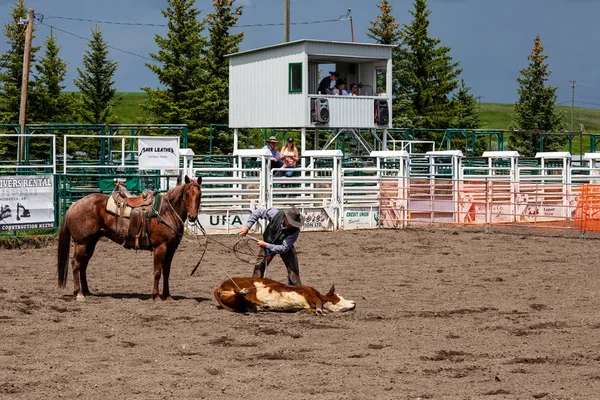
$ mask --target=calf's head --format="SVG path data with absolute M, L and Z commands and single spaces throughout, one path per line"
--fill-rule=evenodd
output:
M 345 299 L 341 296 L 335 294 L 335 289 L 333 285 L 330 290 L 323 297 L 323 308 L 331 312 L 343 312 L 353 310 L 355 309 L 356 305 L 355 301 Z

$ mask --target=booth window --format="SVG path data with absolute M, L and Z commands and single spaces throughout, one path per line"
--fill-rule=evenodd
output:
M 302 62 L 298 63 L 289 63 L 289 77 L 288 81 L 289 93 L 298 93 L 302 92 Z

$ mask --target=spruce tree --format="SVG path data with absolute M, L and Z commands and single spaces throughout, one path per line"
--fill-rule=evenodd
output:
M 88 48 L 84 54 L 82 63 L 83 69 L 77 67 L 78 77 L 74 79 L 74 83 L 81 93 L 80 100 L 82 104 L 79 110 L 80 115 L 84 122 L 94 124 L 105 124 L 109 122 L 116 92 L 115 83 L 113 79 L 118 63 L 108 58 L 108 44 L 103 38 L 102 30 L 97 26 L 91 30 L 92 37 L 88 44 Z
M 404 66 L 409 69 L 407 82 L 402 82 L 401 87 L 411 99 L 411 105 L 407 112 L 415 126 L 425 128 L 449 128 L 456 114 L 456 107 L 449 97 L 458 86 L 458 77 L 462 71 L 459 67 L 459 63 L 452 60 L 449 47 L 440 45 L 440 39 L 430 37 L 428 32 L 430 11 L 427 7 L 427 0 L 414 0 L 414 10 L 410 11 L 413 18 L 412 24 L 403 26 L 402 36 L 406 47 L 406 62 Z
M 551 74 L 549 66 L 546 62 L 548 56 L 543 54 L 544 48 L 538 35 L 534 40 L 534 46 L 528 56 L 529 63 L 527 67 L 520 70 L 520 75 L 517 79 L 519 86 L 517 90 L 519 98 L 515 105 L 513 119 L 511 123 L 511 129 L 519 131 L 530 131 L 510 134 L 509 143 L 512 149 L 519 151 L 521 155 L 533 156 L 540 148 L 540 135 L 533 132 L 562 132 L 565 128 L 565 114 L 558 112 L 555 108 L 557 97 L 557 86 L 545 86 Z M 567 137 L 554 135 L 544 137 L 544 151 L 558 151 L 566 144 Z
M 189 129 L 188 135 L 189 145 L 197 153 L 207 151 L 209 142 L 207 132 L 201 132 L 200 127 L 209 125 L 203 114 L 207 110 L 205 88 L 209 78 L 203 66 L 202 56 L 207 44 L 206 38 L 203 34 L 204 28 L 204 22 L 197 20 L 201 12 L 195 6 L 195 0 L 170 0 L 167 8 L 162 10 L 163 16 L 167 19 L 168 31 L 165 36 L 155 35 L 155 41 L 159 48 L 159 52 L 149 54 L 158 64 L 145 64 L 149 69 L 156 74 L 160 83 L 164 88 L 154 88 L 146 87 L 141 88 L 148 94 L 148 101 L 143 107 L 150 115 L 153 123 L 176 124 L 187 124 Z
M 63 84 L 67 71 L 67 63 L 60 58 L 59 53 L 61 48 L 57 43 L 56 37 L 51 29 L 49 34 L 45 42 L 45 50 L 43 56 L 35 67 L 38 77 L 37 95 L 35 100 L 38 104 L 37 106 L 40 111 L 36 122 L 43 123 L 51 123 L 74 122 L 75 100 L 73 93 L 63 93 L 65 86 Z
M 399 29 L 400 25 L 396 22 L 396 18 L 392 14 L 392 4 L 387 0 L 381 0 L 377 5 L 380 11 L 376 21 L 369 22 L 371 25 L 367 32 L 367 36 L 375 40 L 375 42 L 381 44 L 396 45 L 392 51 L 392 62 L 393 66 L 392 77 L 392 105 L 393 125 L 397 127 L 411 127 L 412 123 L 407 116 L 407 109 L 410 104 L 410 99 L 408 93 L 403 89 L 402 85 L 407 82 L 408 74 L 407 58 L 405 49 L 402 45 L 402 35 Z
M 8 49 L 0 58 L 0 123 L 9 124 L 19 124 L 20 103 L 23 71 L 23 59 L 25 47 L 25 38 L 26 24 L 20 24 L 19 20 L 27 18 L 27 7 L 24 0 L 17 0 L 12 7 L 10 14 L 10 21 L 4 25 L 4 33 L 7 39 Z M 0 158 L 13 159 L 17 158 L 17 137 L 0 138 Z M 28 97 L 27 118 L 26 122 L 35 121 L 37 111 L 33 105 L 35 96 L 31 92 L 35 90 L 36 85 L 35 76 L 30 74 L 28 85 Z M 35 54 L 40 48 L 32 45 L 31 52 L 31 66 L 35 61 Z M 8 133 L 18 133 L 14 130 L 9 130 Z
M 25 49 L 25 38 L 26 24 L 20 24 L 19 20 L 27 18 L 27 10 L 25 0 L 17 0 L 13 6 L 10 15 L 12 20 L 4 25 L 4 33 L 7 38 L 8 49 L 0 58 L 0 123 L 5 123 L 18 124 L 19 120 L 20 102 L 23 71 L 23 57 Z M 35 54 L 39 50 L 39 46 L 32 46 L 30 63 L 34 66 L 35 60 Z M 36 86 L 35 76 L 31 74 L 28 85 L 29 91 L 32 91 Z M 35 114 L 35 108 L 28 111 L 28 122 Z
M 477 102 L 474 96 L 470 92 L 470 87 L 467 87 L 463 79 L 461 79 L 458 91 L 454 94 L 453 99 L 455 103 L 457 112 L 455 119 L 452 124 L 452 127 L 463 129 L 475 129 L 479 128 L 481 124 L 479 112 L 477 108 Z
M 208 26 L 209 38 L 203 61 L 204 67 L 209 77 L 204 93 L 205 97 L 205 104 L 204 119 L 210 124 L 228 124 L 229 94 L 229 60 L 224 56 L 237 52 L 239 48 L 239 44 L 243 39 L 243 33 L 231 34 L 230 30 L 237 22 L 242 12 L 242 6 L 233 9 L 234 0 L 213 0 L 214 12 L 208 14 L 204 22 Z M 229 131 L 220 129 L 213 139 L 213 153 L 227 153 L 233 149 L 233 136 Z M 208 132 L 209 126 L 204 126 L 202 130 Z
M 78 77 L 73 80 L 80 93 L 76 110 L 79 117 L 84 123 L 97 124 L 106 124 L 112 122 L 112 108 L 115 103 L 116 90 L 113 79 L 118 63 L 108 58 L 108 46 L 99 27 L 95 26 L 91 31 L 92 37 L 88 44 L 88 48 L 84 54 L 82 64 L 83 69 L 78 67 L 77 71 Z M 70 141 L 71 148 L 64 151 L 68 154 L 78 151 L 82 152 L 92 159 L 97 159 L 99 155 L 98 141 L 79 139 Z

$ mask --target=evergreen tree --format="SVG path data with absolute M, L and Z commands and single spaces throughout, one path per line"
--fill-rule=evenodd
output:
M 0 123 L 13 124 L 19 124 L 20 103 L 23 71 L 23 57 L 25 49 L 25 38 L 26 24 L 19 24 L 19 20 L 27 18 L 27 8 L 24 0 L 17 0 L 12 7 L 10 14 L 10 21 L 4 25 L 4 33 L 7 38 L 8 49 L 0 58 Z M 0 158 L 17 159 L 17 141 L 16 137 L 0 139 Z M 35 120 L 36 110 L 31 104 L 34 99 L 34 95 L 28 95 L 27 122 Z M 30 75 L 28 87 L 30 93 L 35 90 L 36 84 L 34 75 Z M 31 46 L 31 66 L 35 61 L 35 54 L 40 47 Z M 12 129 L 9 133 L 17 133 Z
M 19 120 L 20 102 L 23 72 L 23 57 L 25 49 L 25 38 L 26 24 L 19 24 L 20 19 L 27 19 L 27 12 L 25 0 L 17 0 L 13 6 L 11 13 L 11 21 L 4 25 L 4 33 L 7 38 L 8 47 L 7 52 L 0 57 L 0 123 L 7 123 L 18 124 Z M 29 91 L 35 90 L 36 85 L 35 76 L 30 76 L 28 85 Z M 35 62 L 35 54 L 40 48 L 32 45 L 30 62 L 33 66 Z M 28 113 L 28 122 L 35 114 L 35 109 L 30 109 Z
M 243 33 L 231 34 L 230 30 L 237 22 L 242 12 L 242 6 L 233 9 L 234 0 L 213 0 L 214 12 L 207 15 L 204 22 L 208 27 L 209 39 L 204 58 L 204 67 L 210 77 L 204 91 L 206 108 L 203 113 L 205 120 L 210 124 L 228 124 L 229 94 L 229 60 L 224 56 L 239 51 L 239 44 L 243 38 Z M 219 134 L 213 139 L 213 153 L 227 153 L 233 149 L 233 135 L 227 130 L 218 130 Z M 208 127 L 203 127 L 202 130 L 208 131 Z
M 209 125 L 203 114 L 207 110 L 205 88 L 209 78 L 203 67 L 202 53 L 207 46 L 206 37 L 202 34 L 204 30 L 204 22 L 197 20 L 200 12 L 194 5 L 196 0 L 170 0 L 167 8 L 162 10 L 163 16 L 167 19 L 168 31 L 165 36 L 155 35 L 155 41 L 159 48 L 158 54 L 151 53 L 150 57 L 158 63 L 145 65 L 157 75 L 159 81 L 164 88 L 153 89 L 149 87 L 142 88 L 148 95 L 148 102 L 142 107 L 150 114 L 153 123 L 176 124 L 187 124 L 189 129 L 188 136 L 189 144 L 197 153 L 208 150 L 208 137 L 207 132 L 201 132 L 200 127 Z
M 105 124 L 111 122 L 111 113 L 115 100 L 116 90 L 113 79 L 118 63 L 108 58 L 108 44 L 103 38 L 102 31 L 96 25 L 91 31 L 92 37 L 88 44 L 88 48 L 84 54 L 82 63 L 83 69 L 77 68 L 78 77 L 73 80 L 80 93 L 77 106 L 77 113 L 83 122 L 93 124 Z M 79 139 L 70 141 L 71 148 L 64 151 L 68 154 L 72 154 L 76 151 L 82 152 L 92 159 L 97 159 L 99 155 L 98 141 Z
M 565 117 L 563 113 L 558 112 L 555 108 L 558 87 L 545 85 L 551 74 L 549 66 L 546 62 L 548 56 L 543 54 L 544 47 L 541 43 L 540 37 L 536 36 L 534 40 L 534 46 L 528 57 L 529 63 L 527 67 L 520 70 L 520 75 L 517 79 L 519 86 L 517 90 L 519 98 L 515 106 L 511 129 L 531 132 L 514 133 L 509 136 L 509 145 L 515 150 L 519 151 L 521 155 L 534 155 L 540 147 L 540 135 L 530 131 L 559 132 L 565 130 Z M 544 137 L 544 151 L 555 151 L 560 150 L 567 140 L 565 136 L 552 135 Z
M 449 96 L 458 86 L 458 77 L 462 71 L 458 62 L 453 62 L 449 54 L 450 48 L 446 46 L 440 46 L 440 39 L 432 38 L 428 36 L 429 18 L 430 12 L 427 8 L 426 0 L 414 0 L 414 10 L 409 11 L 414 18 L 410 25 L 404 25 L 402 34 L 406 51 L 406 62 L 403 66 L 409 68 L 408 81 L 400 83 L 402 89 L 411 98 L 411 105 L 407 111 L 408 117 L 412 119 L 414 126 L 425 128 L 448 128 L 456 115 L 456 108 Z
M 80 115 L 84 122 L 94 124 L 104 124 L 110 122 L 110 115 L 115 98 L 116 90 L 113 79 L 118 63 L 108 59 L 108 44 L 103 38 L 102 32 L 98 26 L 92 28 L 92 38 L 88 44 L 88 48 L 83 57 L 83 70 L 77 67 L 78 77 L 74 79 L 74 83 L 81 93 L 81 106 L 79 110 Z
M 456 105 L 457 113 L 451 127 L 463 129 L 477 129 L 481 125 L 479 112 L 477 108 L 477 102 L 474 96 L 470 92 L 470 88 L 465 85 L 464 79 L 461 79 L 460 85 L 457 92 L 454 94 L 453 99 Z
M 408 94 L 401 86 L 408 81 L 407 57 L 405 49 L 402 45 L 402 35 L 399 29 L 400 25 L 396 23 L 396 19 L 392 14 L 392 4 L 387 0 L 382 0 L 376 5 L 380 10 L 380 15 L 377 16 L 377 21 L 370 22 L 371 26 L 368 30 L 367 35 L 378 43 L 392 45 L 396 45 L 392 51 L 392 62 L 393 66 L 392 77 L 392 94 L 393 100 L 392 105 L 393 125 L 399 127 L 412 127 L 412 122 L 407 117 L 407 109 L 410 104 L 410 99 Z M 384 82 L 378 83 L 380 86 Z
M 47 123 L 74 122 L 75 114 L 75 98 L 73 93 L 63 93 L 65 86 L 63 84 L 67 71 L 67 64 L 59 56 L 60 48 L 51 28 L 50 33 L 45 42 L 45 51 L 43 56 L 35 67 L 38 73 L 38 77 L 37 95 L 35 100 L 38 104 L 39 114 L 36 122 L 43 123 Z

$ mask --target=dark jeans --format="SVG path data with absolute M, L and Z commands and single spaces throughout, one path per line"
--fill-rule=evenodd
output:
M 292 248 L 287 252 L 280 255 L 287 269 L 288 275 L 288 284 L 297 286 L 302 285 L 300 279 L 298 261 L 296 251 L 293 245 Z M 266 268 L 273 259 L 274 255 L 266 255 L 265 248 L 260 248 L 257 263 L 254 267 L 252 278 L 264 278 Z

